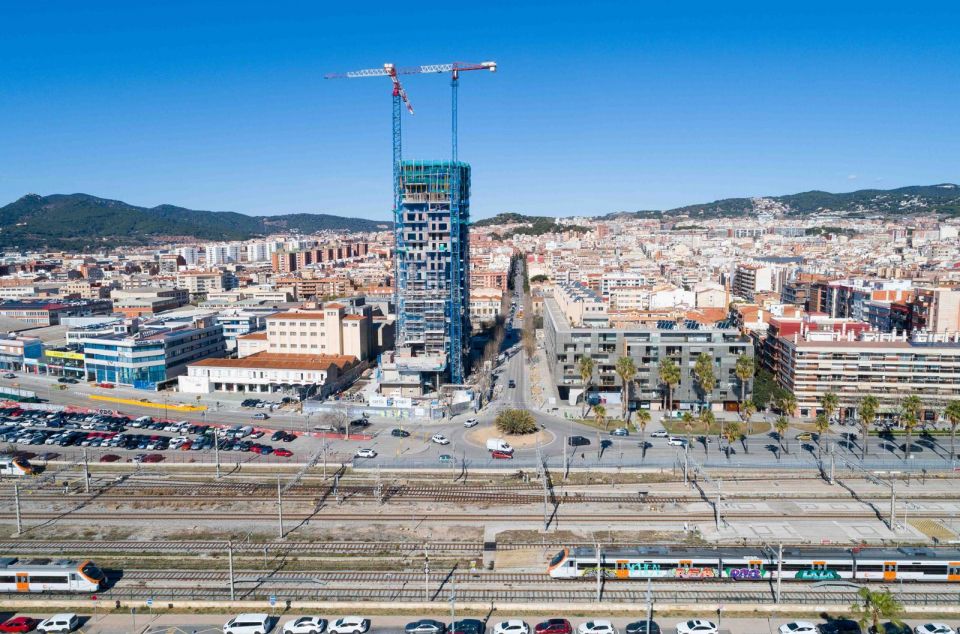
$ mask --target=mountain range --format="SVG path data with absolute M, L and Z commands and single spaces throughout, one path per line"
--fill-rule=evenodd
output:
M 193 210 L 170 205 L 148 208 L 85 194 L 57 194 L 46 196 L 30 194 L 0 208 L 0 248 L 75 250 L 146 244 L 188 239 L 211 240 L 243 240 L 278 232 L 295 231 L 308 234 L 323 230 L 356 232 L 390 230 L 393 220 L 378 221 L 324 214 L 305 213 L 269 216 L 252 216 L 234 212 Z M 665 210 L 619 211 L 596 217 L 604 219 L 625 217 L 666 219 L 736 217 L 767 211 L 793 216 L 832 212 L 853 216 L 862 215 L 902 215 L 920 212 L 960 216 L 960 186 L 950 183 L 904 187 L 890 190 L 868 189 L 845 193 L 813 191 L 781 196 L 749 198 L 731 198 Z M 538 235 L 555 231 L 586 230 L 582 227 L 558 224 L 553 217 L 531 216 L 512 212 L 477 221 L 474 226 L 514 226 L 503 231 L 501 237 L 517 234 Z
M 297 231 L 307 234 L 324 230 L 357 232 L 390 229 L 393 221 L 378 221 L 324 214 L 307 213 L 267 216 L 251 216 L 234 212 L 199 211 L 170 205 L 148 208 L 85 194 L 55 195 L 44 196 L 30 194 L 0 208 L 0 248 L 85 250 L 91 248 L 149 244 L 176 239 L 193 238 L 204 240 L 241 240 L 283 231 Z

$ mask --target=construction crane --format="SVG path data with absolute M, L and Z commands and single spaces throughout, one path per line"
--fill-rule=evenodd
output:
M 461 316 L 464 305 L 464 290 L 459 282 L 462 271 L 464 257 L 459 238 L 459 226 L 461 195 L 460 170 L 458 164 L 458 91 L 460 72 L 483 70 L 497 72 L 497 62 L 488 61 L 479 63 L 469 63 L 459 62 L 399 68 L 390 63 L 385 63 L 382 69 L 369 69 L 326 75 L 326 79 L 346 78 L 389 77 L 392 82 L 392 144 L 394 203 L 394 230 L 398 254 L 395 260 L 395 278 L 397 282 L 398 310 L 402 310 L 399 268 L 400 253 L 403 247 L 403 239 L 401 211 L 402 205 L 402 189 L 400 179 L 402 152 L 401 101 L 410 114 L 414 114 L 414 110 L 399 79 L 399 75 L 451 73 L 451 172 L 450 195 L 451 229 L 451 257 L 450 278 L 452 295 L 450 312 L 448 316 L 450 323 L 450 340 L 462 345 L 463 339 Z M 463 384 L 464 371 L 461 351 L 451 350 L 451 383 Z

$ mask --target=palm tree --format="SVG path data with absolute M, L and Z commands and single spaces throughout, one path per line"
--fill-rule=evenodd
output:
M 828 417 L 825 413 L 821 413 L 816 416 L 814 424 L 817 434 L 818 460 L 822 459 L 822 444 L 823 436 L 830 426 Z
M 647 425 L 651 419 L 650 411 L 644 409 L 640 409 L 636 412 L 635 427 L 641 432 L 641 436 L 642 458 L 645 458 L 646 449 L 645 436 L 645 430 Z
M 881 621 L 888 621 L 898 626 L 903 626 L 900 616 L 903 611 L 903 607 L 891 594 L 888 590 L 874 591 L 864 587 L 857 592 L 862 601 L 851 605 L 851 610 L 862 628 L 867 628 L 868 624 L 873 626 L 871 630 L 881 634 L 887 634 Z
M 681 374 L 679 366 L 670 358 L 666 358 L 659 364 L 659 379 L 667 387 L 668 395 L 668 401 L 667 405 L 669 410 L 673 410 L 673 390 L 681 382 Z
M 823 396 L 821 400 L 821 405 L 828 421 L 830 420 L 837 409 L 839 405 L 839 400 L 837 394 L 831 391 L 827 391 Z
M 960 422 L 960 401 L 954 400 L 945 409 L 944 414 L 950 424 L 951 432 L 951 460 L 953 460 L 955 453 L 955 440 L 956 430 Z
M 621 380 L 623 393 L 622 400 L 622 417 L 625 422 L 627 420 L 627 416 L 630 392 L 630 384 L 637 373 L 637 369 L 632 358 L 628 356 L 621 356 L 617 361 L 615 367 L 615 372 Z
M 705 409 L 700 412 L 698 418 L 704 427 L 704 434 L 705 440 L 710 433 L 710 429 L 717 419 L 711 410 Z M 723 420 L 721 418 L 721 428 L 723 424 Z M 706 450 L 706 443 L 705 444 L 705 452 Z
M 863 437 L 862 446 L 862 454 L 861 459 L 865 459 L 868 449 L 869 432 L 876 418 L 879 406 L 879 402 L 876 396 L 869 394 L 862 398 L 858 409 L 860 416 L 860 425 Z
M 726 451 L 726 456 L 729 460 L 731 444 L 741 436 L 743 432 L 741 423 L 737 421 L 731 421 L 726 427 L 724 434 L 726 442 L 725 453 Z
M 578 372 L 580 376 L 584 392 L 583 396 L 584 402 L 583 416 L 586 416 L 588 401 L 589 388 L 591 383 L 595 368 L 594 362 L 590 356 L 582 355 L 578 361 Z
M 593 407 L 594 416 L 597 423 L 598 427 L 602 425 L 605 430 L 607 425 L 606 418 L 606 408 L 601 403 Z
M 795 397 L 791 393 L 787 393 L 779 397 L 777 407 L 785 416 L 792 416 L 797 407 L 797 402 Z
M 751 421 L 753 415 L 755 415 L 757 411 L 756 405 L 751 401 L 747 401 L 742 408 L 742 418 L 747 427 Z
M 696 360 L 693 372 L 697 382 L 703 394 L 704 401 L 709 408 L 712 393 L 716 386 L 717 381 L 712 357 L 706 353 L 700 353 Z
M 735 373 L 740 382 L 740 398 L 741 408 L 746 398 L 745 394 L 748 381 L 754 377 L 755 373 L 755 365 L 753 357 L 748 356 L 742 353 L 737 359 L 735 367 Z
M 906 438 L 905 459 L 910 459 L 912 456 L 912 437 L 913 431 L 919 422 L 920 414 L 922 410 L 922 403 L 919 397 L 914 394 L 904 399 L 901 405 L 901 424 L 906 431 Z
M 776 420 L 774 426 L 776 432 L 778 436 L 778 442 L 781 453 L 784 449 L 783 440 L 786 432 L 789 427 L 789 422 L 787 418 L 781 415 Z
M 688 410 L 682 414 L 682 420 L 684 427 L 686 431 L 686 443 L 685 450 L 689 448 L 690 442 L 690 437 L 692 432 L 694 421 L 692 414 Z

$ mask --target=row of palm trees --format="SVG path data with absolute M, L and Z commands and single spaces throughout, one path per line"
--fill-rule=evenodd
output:
M 897 413 L 897 420 L 906 433 L 906 441 L 904 458 L 909 460 L 912 455 L 912 439 L 914 430 L 919 424 L 924 405 L 918 395 L 910 395 L 903 400 Z M 861 398 L 857 408 L 859 415 L 859 425 L 863 439 L 861 446 L 861 460 L 866 457 L 868 450 L 868 435 L 877 420 L 880 405 L 877 396 L 868 394 Z M 813 424 L 818 434 L 818 457 L 821 450 L 820 438 L 828 431 L 833 414 L 840 408 L 839 396 L 833 392 L 826 392 L 821 399 L 822 412 L 817 415 Z M 951 401 L 944 410 L 944 416 L 949 424 L 951 432 L 951 456 L 955 456 L 955 441 L 957 428 L 960 424 L 960 401 Z
M 718 384 L 713 358 L 708 353 L 702 353 L 697 357 L 693 370 L 693 375 L 705 401 L 709 403 L 710 396 Z M 617 359 L 614 370 L 622 383 L 622 416 L 626 421 L 631 385 L 638 371 L 633 359 L 628 356 L 622 356 Z M 659 381 L 665 386 L 667 394 L 667 410 L 673 410 L 673 390 L 682 382 L 681 369 L 669 356 L 661 361 L 658 368 Z M 755 375 L 755 366 L 753 358 L 744 354 L 737 358 L 735 373 L 740 380 L 740 399 L 741 405 L 745 400 L 747 383 Z M 578 370 L 584 391 L 584 417 L 586 413 L 587 403 L 586 395 L 591 384 L 596 367 L 592 358 L 583 354 L 578 360 Z

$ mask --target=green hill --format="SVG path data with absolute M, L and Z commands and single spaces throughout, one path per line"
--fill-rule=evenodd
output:
M 194 238 L 204 240 L 240 240 L 282 231 L 296 231 L 311 233 L 324 230 L 357 232 L 389 229 L 393 223 L 323 214 L 297 214 L 270 216 L 250 216 L 234 212 L 199 211 L 170 205 L 145 208 L 118 201 L 82 194 L 40 196 L 31 194 L 0 208 L 0 248 L 81 250 L 99 246 L 141 245 L 159 242 L 171 238 Z

